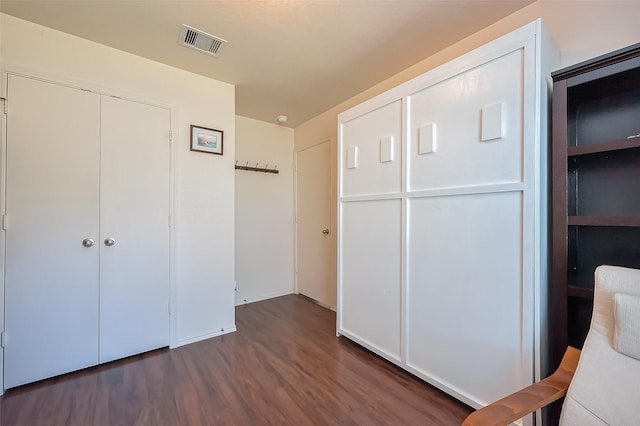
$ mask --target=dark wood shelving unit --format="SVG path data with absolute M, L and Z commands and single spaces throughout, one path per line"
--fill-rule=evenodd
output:
M 594 270 L 598 265 L 607 264 L 640 268 L 640 135 L 640 43 L 551 74 L 554 82 L 553 101 L 552 190 L 552 225 L 551 276 L 549 294 L 549 373 L 557 367 L 568 344 L 581 348 L 589 327 L 593 305 Z
M 636 148 L 640 147 L 640 136 L 635 136 L 635 137 L 624 139 L 605 142 L 591 145 L 581 146 L 573 146 L 567 148 L 567 156 L 570 157 L 614 151 L 619 151 L 619 150 Z
M 608 217 L 604 216 L 568 216 L 568 225 L 572 226 L 602 226 L 625 227 L 640 227 L 640 216 L 623 216 L 619 217 L 615 216 Z
M 594 292 L 593 289 L 580 286 L 572 285 L 568 285 L 568 296 L 580 298 L 589 300 L 593 300 L 593 296 Z

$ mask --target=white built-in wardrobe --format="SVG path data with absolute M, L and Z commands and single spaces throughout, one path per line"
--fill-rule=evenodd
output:
M 546 274 L 547 140 L 548 83 L 550 68 L 556 66 L 558 55 L 539 20 L 340 114 L 339 119 L 339 261 L 338 332 L 473 406 L 480 407 L 533 382 L 540 373 L 544 350 Z
M 3 227 L 6 231 L 4 363 L 4 387 L 8 388 L 161 347 L 169 345 L 169 222 L 170 110 L 15 73 L 6 73 L 7 96 L 5 182 Z

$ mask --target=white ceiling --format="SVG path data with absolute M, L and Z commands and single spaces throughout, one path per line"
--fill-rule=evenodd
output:
M 30 21 L 144 57 L 236 85 L 236 114 L 274 123 L 278 115 L 289 115 L 287 126 L 294 127 L 423 59 L 533 2 L 533 0 L 407 1 L 344 1 L 327 0 L 305 1 L 189 1 L 185 0 L 111 1 L 92 0 L 58 1 L 0 0 L 0 11 Z M 228 44 L 220 57 L 215 58 L 178 45 L 178 34 L 183 23 L 227 40 Z

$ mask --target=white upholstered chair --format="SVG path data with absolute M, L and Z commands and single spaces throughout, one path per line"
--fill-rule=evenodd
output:
M 569 347 L 558 370 L 551 376 L 539 382 L 473 413 L 463 422 L 464 426 L 489 425 L 506 425 L 566 395 L 560 419 L 560 425 L 567 426 L 613 425 L 626 426 L 640 425 L 640 270 L 611 266 L 599 266 L 595 273 L 594 308 L 590 328 L 581 353 L 577 349 Z

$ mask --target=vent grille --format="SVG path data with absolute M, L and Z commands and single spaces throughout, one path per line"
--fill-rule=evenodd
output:
M 183 24 L 180 32 L 179 43 L 183 45 L 200 51 L 213 56 L 216 57 L 220 56 L 227 42 L 223 39 L 209 34 Z

